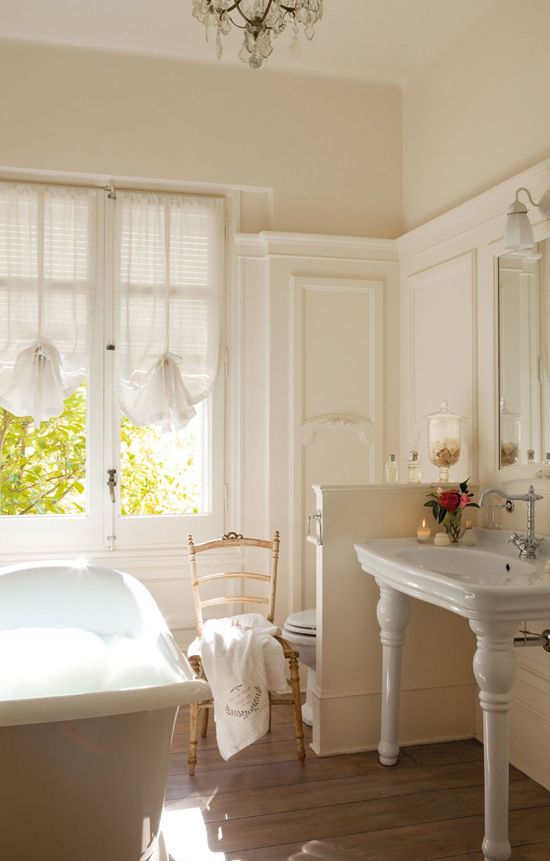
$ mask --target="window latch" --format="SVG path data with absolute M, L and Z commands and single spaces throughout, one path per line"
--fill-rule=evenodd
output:
M 110 497 L 113 504 L 116 502 L 115 493 L 115 488 L 117 485 L 116 475 L 117 471 L 116 469 L 107 469 L 108 478 L 107 485 L 109 489 Z

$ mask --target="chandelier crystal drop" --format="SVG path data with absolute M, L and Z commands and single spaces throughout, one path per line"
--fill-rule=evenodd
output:
M 219 60 L 222 55 L 222 36 L 227 35 L 233 27 L 243 30 L 243 42 L 239 54 L 240 59 L 254 69 L 259 69 L 271 54 L 273 50 L 272 41 L 291 23 L 294 33 L 290 49 L 292 56 L 300 56 L 299 36 L 301 27 L 308 41 L 313 38 L 315 25 L 321 20 L 323 0 L 193 0 L 192 14 L 206 28 L 206 37 L 208 41 L 210 27 L 214 28 L 216 35 L 216 54 Z

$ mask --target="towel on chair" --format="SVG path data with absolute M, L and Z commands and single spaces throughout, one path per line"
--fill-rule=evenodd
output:
M 203 626 L 201 638 L 197 638 L 190 646 L 188 655 L 199 655 L 213 694 L 217 741 L 221 756 L 226 760 L 264 735 L 269 728 L 269 691 L 287 690 L 286 663 L 281 645 L 272 637 L 280 630 L 259 613 L 249 613 L 226 618 L 208 620 Z

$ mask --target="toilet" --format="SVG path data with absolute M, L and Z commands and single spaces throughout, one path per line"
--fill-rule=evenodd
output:
M 308 668 L 307 677 L 307 688 L 306 701 L 302 707 L 302 721 L 311 727 L 313 722 L 312 693 L 316 683 L 316 640 L 317 634 L 315 609 L 308 609 L 293 613 L 288 617 L 283 627 L 283 636 L 299 653 L 300 662 Z

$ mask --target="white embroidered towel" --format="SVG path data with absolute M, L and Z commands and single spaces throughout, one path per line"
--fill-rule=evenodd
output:
M 269 691 L 287 690 L 286 663 L 281 645 L 274 639 L 273 634 L 279 633 L 279 629 L 256 612 L 228 618 L 209 620 L 203 626 L 202 637 L 191 645 L 188 655 L 199 654 L 214 697 L 214 710 L 218 746 L 222 757 L 226 760 L 267 733 L 269 722 Z

